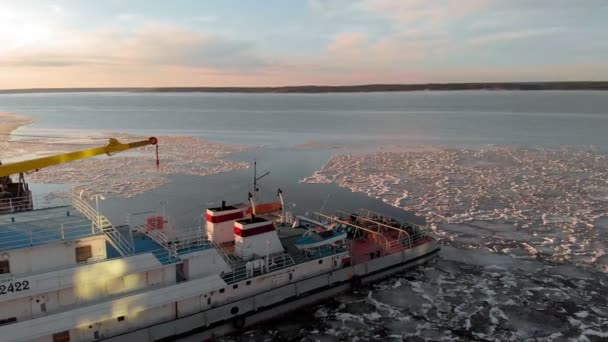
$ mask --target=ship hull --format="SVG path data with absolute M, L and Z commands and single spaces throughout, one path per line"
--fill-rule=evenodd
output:
M 382 279 L 410 268 L 426 263 L 437 255 L 440 249 L 437 243 L 433 241 L 405 251 L 380 257 L 361 264 L 354 265 L 297 281 L 283 286 L 271 289 L 262 293 L 191 315 L 113 337 L 105 340 L 115 342 L 148 341 L 200 341 L 232 333 L 242 329 L 280 316 L 303 307 L 311 305 L 353 288 Z M 231 315 L 229 311 L 235 307 L 248 308 L 246 312 L 236 315 Z

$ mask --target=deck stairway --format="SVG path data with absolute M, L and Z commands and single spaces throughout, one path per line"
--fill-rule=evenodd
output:
M 91 221 L 93 228 L 105 234 L 109 243 L 116 249 L 122 257 L 129 256 L 134 254 L 134 248 L 133 243 L 116 229 L 109 220 L 78 195 L 72 192 L 72 206 L 76 209 Z

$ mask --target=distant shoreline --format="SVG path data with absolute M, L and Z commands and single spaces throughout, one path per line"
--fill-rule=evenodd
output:
M 608 81 L 589 82 L 585 81 L 575 82 L 511 82 L 489 83 L 438 83 L 416 84 L 372 84 L 337 86 L 320 86 L 316 85 L 300 86 L 254 87 L 116 87 L 94 88 L 40 88 L 18 89 L 0 89 L 0 94 L 46 93 L 103 92 L 165 93 L 170 92 L 232 93 L 349 93 L 427 91 L 465 91 L 469 90 L 510 91 L 516 90 L 525 91 L 570 90 L 608 90 Z

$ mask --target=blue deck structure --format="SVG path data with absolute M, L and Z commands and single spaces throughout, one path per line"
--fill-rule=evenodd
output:
M 92 236 L 107 235 L 101 229 L 95 228 L 92 221 L 72 206 L 64 206 L 16 213 L 6 215 L 0 215 L 0 252 L 38 246 L 61 241 L 72 241 Z M 181 261 L 179 255 L 185 254 L 213 247 L 209 243 L 191 244 L 181 244 L 175 245 L 176 250 L 171 250 L 171 245 L 163 246 L 145 233 L 140 231 L 130 233 L 131 227 L 127 226 L 113 227 L 124 241 L 132 242 L 133 249 L 128 255 L 151 253 L 164 265 Z M 107 237 L 106 242 L 106 259 L 111 259 L 123 257 Z
M 0 251 L 4 251 L 43 245 L 54 242 L 63 241 L 71 241 L 97 235 L 104 235 L 99 230 L 93 229 L 92 222 L 81 214 L 74 208 L 70 206 L 59 207 L 23 212 L 15 213 L 7 215 L 0 215 Z
M 151 238 L 145 234 L 139 232 L 133 234 L 134 254 L 146 253 L 150 252 L 164 265 L 170 264 L 181 260 L 172 255 L 168 250 L 164 248 L 159 244 Z

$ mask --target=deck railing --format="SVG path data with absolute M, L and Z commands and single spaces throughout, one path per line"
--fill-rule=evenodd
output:
M 401 220 L 385 215 L 366 209 L 359 209 L 355 211 L 355 216 L 360 217 L 390 225 L 396 225 L 402 228 L 410 227 L 415 230 L 420 231 L 418 232 L 424 233 L 426 229 L 424 226 L 410 222 L 405 222 Z
M 279 254 L 269 255 L 268 258 L 262 257 L 248 261 L 243 261 L 233 266 L 231 272 L 222 275 L 223 280 L 230 284 L 236 283 L 258 275 L 272 272 L 292 266 L 296 264 L 296 262 L 289 253 L 280 253 Z
M 233 255 L 229 254 L 226 250 L 222 245 L 215 242 L 213 242 L 209 240 L 209 243 L 213 246 L 228 265 L 233 269 L 234 265 L 238 262 L 238 259 Z
M 48 196 L 26 196 L 7 198 L 0 198 L 0 215 L 26 211 L 56 207 L 65 206 L 70 204 L 67 195 L 65 198 L 61 197 L 51 198 Z
M 91 230 L 91 224 L 89 220 L 73 215 L 73 219 L 59 224 L 51 224 L 49 220 L 44 220 L 28 221 L 25 226 L 18 221 L 14 223 L 7 223 L 2 225 L 3 229 L 15 232 L 12 234 L 6 234 L 0 241 L 0 251 L 4 250 L 24 248 L 57 241 L 78 239 L 89 236 L 101 234 L 100 231 Z
M 86 217 L 91 221 L 93 232 L 96 228 L 100 232 L 104 233 L 108 238 L 109 241 L 118 252 L 123 256 L 133 255 L 134 251 L 134 247 L 133 242 L 118 231 L 107 218 L 94 208 L 78 194 L 73 191 L 71 195 L 72 202 L 72 206 L 82 213 Z
M 199 249 L 203 246 L 207 245 L 212 246 L 211 242 L 207 240 L 201 227 L 183 228 L 179 229 L 173 226 L 169 220 L 165 216 L 161 215 L 155 211 L 145 211 L 147 212 L 133 213 L 128 216 L 128 222 L 130 229 L 135 230 L 147 235 L 166 250 L 172 258 L 179 258 L 178 253 L 186 252 L 190 250 Z M 160 218 L 163 222 L 153 221 L 147 221 L 151 218 Z
M 28 196 L 21 196 L 23 197 L 8 198 L 4 198 L 0 199 L 0 214 L 6 214 L 18 212 L 23 211 L 28 211 L 34 209 L 33 203 L 33 199 Z

